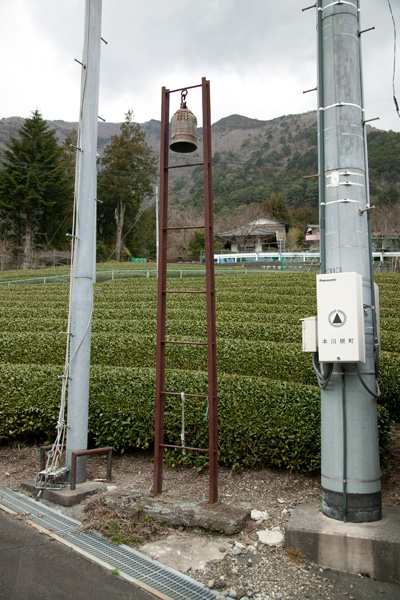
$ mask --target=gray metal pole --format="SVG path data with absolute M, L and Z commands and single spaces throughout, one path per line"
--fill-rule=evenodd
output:
M 320 208 L 321 273 L 357 272 L 362 275 L 365 330 L 366 364 L 336 364 L 329 384 L 321 393 L 322 512 L 327 516 L 344 521 L 357 522 L 375 521 L 381 519 L 381 491 L 376 399 L 374 395 L 376 391 L 373 291 L 370 239 L 367 208 L 369 202 L 360 52 L 359 0 L 336 2 L 329 0 L 317 0 L 318 56 L 319 60 L 318 79 Z
M 71 452 L 87 448 L 88 425 L 89 388 L 91 333 L 91 323 L 93 303 L 93 285 L 95 234 L 96 190 L 97 175 L 96 167 L 100 57 L 102 0 L 86 0 L 85 30 L 81 90 L 81 109 L 78 142 L 78 157 L 76 173 L 76 186 L 77 204 L 75 234 L 75 260 L 72 268 L 71 323 L 70 364 L 69 372 L 66 456 L 66 466 L 71 467 Z M 77 472 L 76 483 L 83 483 L 86 479 L 86 457 L 80 457 L 77 462 Z

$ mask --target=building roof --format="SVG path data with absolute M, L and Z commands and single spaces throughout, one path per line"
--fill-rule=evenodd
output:
M 262 237 L 268 235 L 275 235 L 277 227 L 288 227 L 287 223 L 268 217 L 261 217 L 230 231 L 218 233 L 218 237 L 224 237 L 228 238 L 233 237 Z

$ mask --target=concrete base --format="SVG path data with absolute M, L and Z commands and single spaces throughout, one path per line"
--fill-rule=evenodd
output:
M 183 532 L 181 533 L 175 533 L 157 541 L 144 544 L 140 547 L 140 551 L 170 567 L 184 573 L 197 570 L 204 570 L 208 562 L 222 560 L 231 548 L 231 544 L 227 543 L 226 538 L 202 535 L 194 535 L 191 533 Z
M 169 498 L 165 496 L 154 497 L 146 490 L 137 488 L 126 490 L 114 489 L 107 494 L 106 501 L 107 506 L 118 512 L 130 512 L 140 506 L 144 516 L 151 516 L 154 521 L 167 524 L 176 527 L 201 528 L 205 530 L 222 533 L 229 536 L 236 534 L 243 530 L 250 517 L 251 506 L 240 502 L 233 505 L 218 503 L 211 505 L 204 502 L 196 502 L 191 499 L 181 496 L 177 498 Z
M 75 490 L 71 491 L 68 483 L 65 488 L 59 489 L 44 489 L 41 495 L 41 498 L 62 506 L 70 507 L 80 503 L 87 497 L 103 490 L 109 483 L 87 481 L 83 483 L 77 484 Z M 29 493 L 37 497 L 39 490 L 35 488 L 34 481 L 32 481 L 21 483 L 22 488 L 29 492 Z
M 329 518 L 322 514 L 320 506 L 315 504 L 298 505 L 294 510 L 286 529 L 285 544 L 287 548 L 297 548 L 311 561 L 324 567 L 353 574 L 361 573 L 384 582 L 400 584 L 400 507 L 388 506 L 383 506 L 383 516 L 380 521 L 365 523 L 345 523 Z

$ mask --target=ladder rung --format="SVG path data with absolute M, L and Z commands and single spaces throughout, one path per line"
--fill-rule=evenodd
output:
M 175 445 L 161 444 L 160 443 L 160 447 L 167 448 L 177 449 L 184 450 L 188 450 L 202 452 L 209 452 L 209 449 L 203 449 L 191 447 L 187 447 Z
M 199 291 L 195 290 L 189 291 L 171 290 L 164 290 L 163 293 L 170 294 L 205 294 L 208 292 L 204 291 Z
M 168 94 L 171 94 L 180 91 L 185 91 L 189 89 L 193 89 L 195 88 L 202 87 L 202 84 L 195 84 L 197 85 L 188 86 L 171 90 L 166 90 L 167 95 Z
M 164 231 L 177 230 L 184 230 L 201 229 L 205 229 L 205 225 L 200 225 L 202 226 L 181 226 L 167 227 L 163 228 Z
M 191 394 L 185 393 L 185 397 L 193 397 L 207 399 L 208 397 L 207 395 Z M 171 392 L 164 391 L 160 393 L 162 394 L 160 395 L 166 395 L 181 396 L 181 393 L 179 392 Z
M 206 342 L 199 342 L 181 341 L 177 341 L 161 340 L 162 343 L 167 344 L 172 344 L 189 345 L 193 345 L 206 346 L 209 344 Z
M 186 167 L 199 166 L 203 166 L 204 164 L 204 162 L 200 162 L 198 163 L 182 164 L 171 166 L 165 167 L 166 171 L 167 170 L 178 168 Z

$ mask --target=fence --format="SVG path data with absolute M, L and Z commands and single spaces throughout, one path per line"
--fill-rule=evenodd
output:
M 263 273 L 271 271 L 298 272 L 319 272 L 319 254 L 315 253 L 311 255 L 307 253 L 242 253 L 240 254 L 220 254 L 214 256 L 215 262 L 223 268 L 215 268 L 215 276 L 231 275 L 239 272 L 243 274 L 258 273 Z M 100 283 L 105 281 L 135 278 L 157 278 L 157 269 L 150 269 L 140 268 L 138 269 L 124 269 L 100 270 L 96 272 L 96 281 Z M 400 272 L 400 253 L 389 253 L 373 252 L 373 268 L 375 272 Z M 4 281 L 0 281 L 0 285 L 35 284 L 60 283 L 68 283 L 70 274 L 61 275 L 45 276 Z M 188 269 L 167 269 L 167 278 L 194 278 L 205 277 L 205 269 L 193 267 Z

